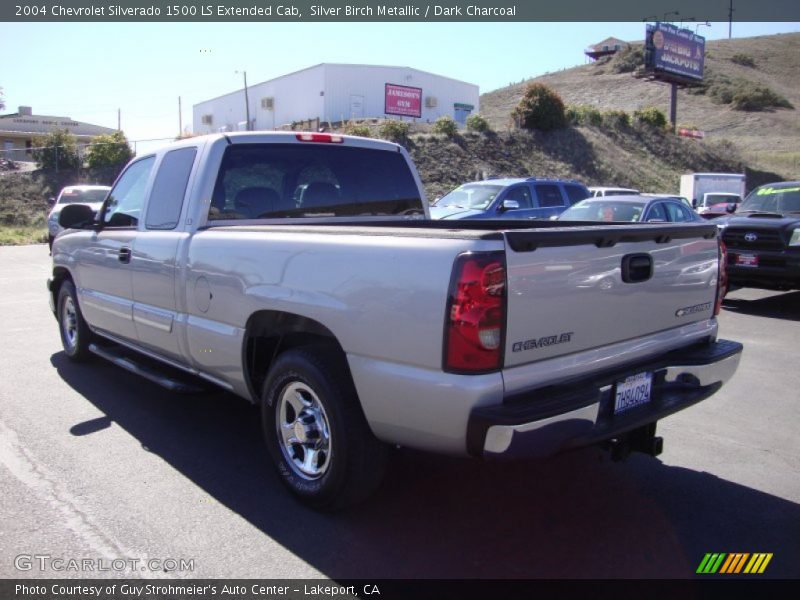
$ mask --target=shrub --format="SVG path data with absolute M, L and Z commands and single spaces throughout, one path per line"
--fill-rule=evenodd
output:
M 632 47 L 627 49 L 621 50 L 614 54 L 613 58 L 610 65 L 612 73 L 626 73 L 635 71 L 639 67 L 644 65 L 644 52 L 642 47 Z
M 600 126 L 602 123 L 602 113 L 596 108 L 589 105 L 572 105 L 567 108 L 566 117 L 569 122 L 575 125 L 583 125 Z
M 733 92 L 730 103 L 733 110 L 748 111 L 761 111 L 773 108 L 794 108 L 785 98 L 763 85 L 751 84 L 738 87 Z
M 479 114 L 472 114 L 467 117 L 466 122 L 466 126 L 467 130 L 481 133 L 489 131 L 490 127 L 488 121 L 484 117 Z
M 512 113 L 513 118 L 522 128 L 546 131 L 564 128 L 567 124 L 564 104 L 561 98 L 555 91 L 540 83 L 535 83 L 528 86 L 523 97 Z
M 116 168 L 121 169 L 134 155 L 125 136 L 120 130 L 112 134 L 94 137 L 86 153 L 86 158 L 87 166 L 94 169 L 101 168 Z
M 451 116 L 442 116 L 437 119 L 432 126 L 432 130 L 434 133 L 443 134 L 449 137 L 454 137 L 458 131 L 458 125 Z
M 378 133 L 380 138 L 399 143 L 407 141 L 409 132 L 409 124 L 402 121 L 392 120 L 386 120 L 380 125 Z
M 34 145 L 39 149 L 33 150 L 33 156 L 38 168 L 45 170 L 76 169 L 82 167 L 82 162 L 78 152 L 76 138 L 66 129 L 57 129 L 48 135 L 34 140 Z
M 346 135 L 350 135 L 369 138 L 371 135 L 371 130 L 367 125 L 363 124 L 359 124 L 353 121 L 349 121 L 344 125 L 343 131 Z
M 612 129 L 622 129 L 630 126 L 630 116 L 627 112 L 620 110 L 610 110 L 602 113 L 602 122 L 605 127 Z
M 755 60 L 750 56 L 746 54 L 741 53 L 737 53 L 732 56 L 730 60 L 734 63 L 744 66 L 754 68 L 756 65 Z
M 742 78 L 733 78 L 720 74 L 714 73 L 706 77 L 705 83 L 689 92 L 696 94 L 707 94 L 716 104 L 730 104 L 734 110 L 751 111 L 762 111 L 774 108 L 794 108 L 787 99 L 765 86 L 751 80 Z
M 667 125 L 667 118 L 664 112 L 654 107 L 647 107 L 634 111 L 633 118 L 635 123 L 659 129 L 665 129 Z

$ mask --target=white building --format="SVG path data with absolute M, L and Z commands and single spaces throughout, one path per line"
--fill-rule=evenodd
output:
M 407 67 L 323 63 L 318 65 L 247 87 L 247 94 L 251 130 L 270 130 L 293 123 L 318 119 L 322 123 L 385 117 L 431 122 L 442 116 L 448 115 L 463 124 L 469 114 L 479 112 L 479 89 L 476 85 Z M 193 133 L 200 134 L 247 129 L 245 89 L 240 90 L 196 104 L 193 108 Z

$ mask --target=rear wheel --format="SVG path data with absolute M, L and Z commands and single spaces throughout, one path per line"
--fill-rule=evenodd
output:
M 57 313 L 62 345 L 65 353 L 70 360 L 77 362 L 84 362 L 90 358 L 89 345 L 91 341 L 92 333 L 82 316 L 78 303 L 74 284 L 68 280 L 62 283 L 59 289 L 57 305 Z
M 344 358 L 338 350 L 322 346 L 313 346 L 289 350 L 278 357 L 272 365 L 263 389 L 262 400 L 262 425 L 268 449 L 284 483 L 299 500 L 312 507 L 333 510 L 354 504 L 364 499 L 377 488 L 385 470 L 387 447 L 374 437 L 363 414 Z

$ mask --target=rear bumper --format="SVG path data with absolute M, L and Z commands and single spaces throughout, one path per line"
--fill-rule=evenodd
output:
M 467 441 L 468 452 L 474 456 L 498 457 L 547 456 L 572 448 L 594 444 L 649 424 L 703 400 L 716 392 L 736 372 L 743 347 L 740 343 L 721 340 L 674 351 L 644 362 L 596 374 L 590 378 L 565 385 L 552 386 L 505 399 L 504 404 L 473 409 L 468 422 Z M 625 377 L 644 371 L 652 372 L 653 378 L 650 402 L 614 416 L 614 384 Z

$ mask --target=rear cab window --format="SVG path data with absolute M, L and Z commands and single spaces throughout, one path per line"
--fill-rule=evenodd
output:
M 273 144 L 234 144 L 226 148 L 212 198 L 207 220 L 298 218 L 341 216 L 391 216 L 424 213 L 421 196 L 411 171 L 402 154 L 386 150 L 323 144 Z

